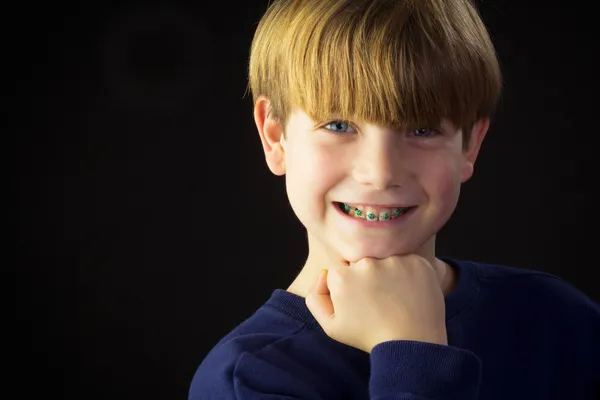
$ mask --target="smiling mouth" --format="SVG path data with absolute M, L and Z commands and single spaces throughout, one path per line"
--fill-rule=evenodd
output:
M 359 218 L 374 222 L 391 220 L 399 217 L 416 206 L 386 208 L 376 208 L 368 206 L 355 205 L 351 205 L 339 202 L 335 202 L 336 206 L 344 213 L 355 218 Z

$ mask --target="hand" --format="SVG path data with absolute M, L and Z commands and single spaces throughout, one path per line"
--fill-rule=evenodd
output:
M 335 265 L 321 273 L 317 281 L 306 296 L 306 305 L 328 336 L 337 341 L 369 353 L 375 345 L 386 341 L 397 340 L 409 340 L 448 345 L 445 321 L 445 301 L 435 270 L 428 261 L 416 255 L 405 256 L 394 256 L 381 260 L 370 258 L 364 258 L 349 266 Z

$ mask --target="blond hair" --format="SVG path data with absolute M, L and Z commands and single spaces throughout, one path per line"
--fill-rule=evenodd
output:
M 400 130 L 432 126 L 447 118 L 463 131 L 465 144 L 473 124 L 479 119 L 491 116 L 499 99 L 501 90 L 501 73 L 493 44 L 476 8 L 469 0 L 274 0 L 258 24 L 251 46 L 248 71 L 249 87 L 255 104 L 260 95 L 270 99 L 270 115 L 285 125 L 291 112 L 298 106 L 316 123 L 328 122 L 333 113 L 342 120 L 356 119 Z

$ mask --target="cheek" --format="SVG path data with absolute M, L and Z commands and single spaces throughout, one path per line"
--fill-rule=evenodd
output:
M 309 191 L 315 191 L 323 190 L 323 187 L 329 185 L 339 170 L 339 163 L 335 162 L 336 158 L 329 152 L 314 146 L 308 146 L 302 147 L 298 146 L 286 159 L 286 173 L 291 184 L 302 186 L 302 190 Z
M 323 204 L 325 200 L 334 200 L 324 198 L 327 194 L 340 180 L 342 168 L 338 158 L 331 152 L 316 146 L 295 146 L 293 152 L 287 154 L 286 159 L 286 188 L 290 202 L 297 214 L 302 215 L 306 214 L 309 208 L 314 215 L 315 210 L 323 209 Z
M 457 156 L 452 153 L 447 154 L 437 154 L 431 157 L 422 165 L 421 183 L 430 198 L 437 203 L 443 208 L 454 208 L 458 199 L 461 182 L 460 176 L 461 172 L 461 165 Z

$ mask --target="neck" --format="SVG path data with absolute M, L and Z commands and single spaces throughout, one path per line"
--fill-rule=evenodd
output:
M 314 238 L 309 237 L 309 255 L 302 269 L 290 286 L 287 291 L 302 297 L 306 297 L 309 289 L 317 279 L 321 270 L 333 264 L 347 264 L 347 261 L 340 255 L 327 251 L 321 243 Z M 435 257 L 435 235 L 429 240 L 415 253 L 426 259 L 434 268 L 444 296 L 447 297 L 454 289 L 458 280 L 456 271 L 443 261 Z

